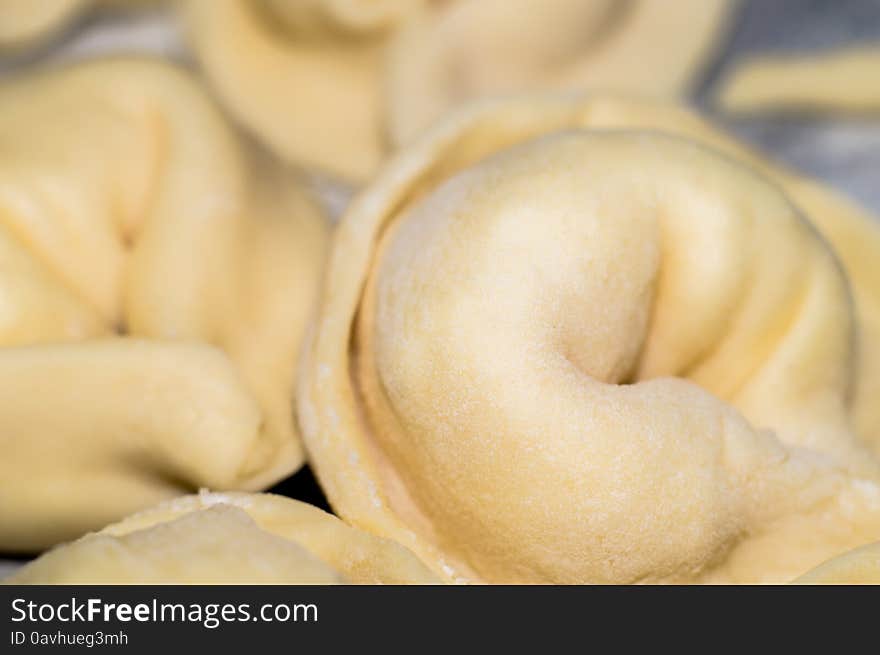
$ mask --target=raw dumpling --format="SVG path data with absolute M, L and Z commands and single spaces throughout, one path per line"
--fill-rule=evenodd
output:
M 875 402 L 880 395 L 880 269 L 876 266 L 880 253 L 880 219 L 820 183 L 774 163 L 711 126 L 692 113 L 671 104 L 607 101 L 596 99 L 588 103 L 587 120 L 591 126 L 604 129 L 649 129 L 676 134 L 700 142 L 747 164 L 779 185 L 829 242 L 846 271 L 855 303 L 858 345 L 857 381 L 852 392 L 851 413 L 855 422 L 856 433 L 873 448 L 875 455 L 880 456 L 880 403 Z
M 539 89 L 569 89 L 631 92 L 642 95 L 672 97 L 688 92 L 720 38 L 733 4 L 730 0 L 476 0 L 451 0 L 426 4 L 425 9 L 402 28 L 390 47 L 388 81 L 391 140 L 402 145 L 452 108 L 468 100 L 492 94 Z
M 854 113 L 880 112 L 880 45 L 855 47 L 815 54 L 791 55 L 765 55 L 749 59 L 738 65 L 728 79 L 723 82 L 718 100 L 720 107 L 727 112 L 784 111 L 834 111 Z
M 184 0 L 185 20 L 191 43 L 207 79 L 233 115 L 288 160 L 295 161 L 356 182 L 367 178 L 379 164 L 384 150 L 381 126 L 382 56 L 385 43 L 397 23 L 419 0 L 297 0 Z
M 880 228 L 844 201 L 813 183 L 762 161 L 681 108 L 639 102 L 557 96 L 484 103 L 457 114 L 400 154 L 352 204 L 335 235 L 313 342 L 306 351 L 298 406 L 310 459 L 334 508 L 347 522 L 407 545 L 446 580 L 499 583 L 787 582 L 829 557 L 880 537 L 880 463 L 867 444 L 880 434 L 876 410 Z M 831 247 L 806 217 L 816 218 Z
M 728 0 L 465 0 L 305 0 L 186 0 L 184 13 L 189 37 L 205 75 L 231 113 L 284 157 L 355 182 L 368 180 L 389 149 L 400 145 L 458 103 L 480 95 L 529 88 L 613 88 L 666 97 L 686 91 L 717 41 L 733 3 Z
M 344 525 L 339 519 L 305 503 L 270 494 L 204 493 L 179 498 L 135 515 L 96 533 L 56 548 L 24 567 L 6 582 L 16 584 L 428 584 L 439 582 L 411 552 L 395 543 Z
M 304 458 L 292 410 L 294 375 L 302 335 L 316 295 L 327 239 L 325 219 L 291 172 L 247 150 L 187 74 L 146 58 L 99 61 L 15 80 L 0 86 L 0 399 L 0 551 L 29 551 L 67 540 L 164 499 L 202 487 L 254 490 L 266 487 L 300 467 Z

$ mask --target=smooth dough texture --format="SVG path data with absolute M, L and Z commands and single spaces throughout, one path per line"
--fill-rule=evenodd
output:
M 405 144 L 444 113 L 466 101 L 493 94 L 542 89 L 562 89 L 630 92 L 659 97 L 675 97 L 688 91 L 720 39 L 734 3 L 727 0 L 485 0 L 454 0 L 429 3 L 399 31 L 390 47 L 388 74 L 389 131 L 394 144 Z
M 880 584 L 880 542 L 875 542 L 840 555 L 820 565 L 799 578 L 794 582 L 802 584 Z
M 736 67 L 720 88 L 717 104 L 725 111 L 742 113 L 771 110 L 792 111 L 836 111 L 848 113 L 864 113 L 880 111 L 880 46 L 855 46 L 843 50 L 797 55 L 764 55 L 747 59 Z
M 27 551 L 71 539 L 165 498 L 202 488 L 259 490 L 296 470 L 304 460 L 293 413 L 293 387 L 300 342 L 316 295 L 327 239 L 327 224 L 292 172 L 247 151 L 187 74 L 149 59 L 102 60 L 20 79 L 0 86 L 0 399 L 0 551 Z
M 512 583 L 786 582 L 838 553 L 880 538 L 880 464 L 870 448 L 880 446 L 877 407 L 880 226 L 834 193 L 758 158 L 683 109 L 668 105 L 602 98 L 546 97 L 482 103 L 454 116 L 397 157 L 353 203 L 335 235 L 313 342 L 307 350 L 298 394 L 305 443 L 328 499 L 345 521 L 407 545 L 446 580 Z
M 349 527 L 335 517 L 305 503 L 270 494 L 204 493 L 178 498 L 142 512 L 71 543 L 55 548 L 23 568 L 5 582 L 12 584 L 430 584 L 440 582 L 410 551 L 395 543 Z
M 419 0 L 297 0 L 184 0 L 184 15 L 190 40 L 206 77 L 231 113 L 285 158 L 357 182 L 367 178 L 377 167 L 385 150 L 382 132 L 382 55 L 385 42 L 396 24 Z

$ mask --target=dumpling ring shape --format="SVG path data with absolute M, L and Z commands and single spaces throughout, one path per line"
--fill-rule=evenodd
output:
M 779 188 L 754 169 L 693 140 L 651 129 L 592 127 L 616 105 L 576 97 L 485 103 L 458 114 L 400 155 L 352 205 L 335 237 L 314 341 L 307 351 L 299 402 L 307 448 L 333 507 L 349 522 L 409 546 L 447 580 L 505 583 L 787 582 L 826 558 L 880 536 L 880 479 L 878 462 L 851 426 L 857 318 L 847 274 L 826 242 Z

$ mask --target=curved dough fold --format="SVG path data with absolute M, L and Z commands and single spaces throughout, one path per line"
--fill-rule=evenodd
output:
M 512 583 L 787 582 L 828 557 L 880 537 L 880 464 L 868 445 L 877 444 L 878 321 L 880 230 L 866 215 L 814 183 L 762 160 L 681 108 L 659 104 L 604 98 L 550 97 L 484 103 L 457 114 L 400 154 L 350 208 L 335 236 L 316 329 L 302 371 L 298 406 L 310 459 L 334 508 L 350 523 L 406 544 L 446 580 Z
M 412 553 L 397 544 L 344 525 L 339 519 L 305 503 L 270 494 L 206 493 L 178 498 L 137 514 L 97 532 L 49 551 L 4 582 L 12 584 L 431 584 L 439 582 Z
M 405 144 L 450 109 L 482 96 L 542 89 L 629 92 L 660 98 L 676 97 L 688 92 L 717 44 L 735 3 L 728 0 L 567 0 L 456 0 L 426 4 L 426 8 L 399 31 L 390 47 L 388 75 L 389 103 L 389 132 L 395 145 Z
M 171 496 L 206 486 L 221 489 L 261 489 L 296 470 L 304 460 L 292 409 L 294 374 L 301 338 L 316 295 L 327 237 L 326 222 L 293 173 L 245 149 L 191 79 L 171 66 L 148 60 L 106 60 L 15 80 L 0 86 L 0 253 L 4 262 L 0 275 L 0 471 L 0 550 L 29 551 L 75 537 Z
M 369 4 L 355 0 L 310 0 L 293 3 L 277 0 L 185 0 L 184 14 L 190 40 L 204 73 L 222 101 L 235 117 L 285 158 L 357 182 L 373 174 L 385 150 L 381 131 L 382 52 L 391 29 L 418 0 L 375 0 Z

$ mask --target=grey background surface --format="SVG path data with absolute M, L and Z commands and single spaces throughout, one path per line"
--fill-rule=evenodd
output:
M 694 98 L 696 104 L 712 116 L 710 99 L 721 81 L 738 59 L 749 53 L 827 49 L 858 42 L 880 42 L 880 0 L 742 0 L 715 61 L 710 63 Z M 804 171 L 826 180 L 880 214 L 880 114 L 875 116 L 855 117 L 807 117 L 775 116 L 732 120 L 719 115 L 713 117 L 747 140 L 759 145 L 778 158 Z M 103 52 L 155 52 L 186 63 L 187 55 L 174 22 L 160 10 L 121 14 L 94 12 L 83 17 L 56 41 L 31 52 L 0 60 L 0 78 L 55 61 L 80 58 Z M 352 191 L 330 181 L 317 179 L 317 189 L 337 215 Z M 21 564 L 22 560 L 0 559 L 0 579 Z M 875 83 L 880 85 L 879 71 Z
M 880 47 L 880 0 L 748 0 L 741 8 L 728 41 L 717 60 L 710 68 L 697 94 L 696 103 L 711 113 L 709 100 L 740 57 L 753 53 L 816 51 L 861 43 L 875 43 Z M 880 214 L 880 112 L 873 116 L 854 117 L 784 116 L 753 118 L 746 120 L 729 120 L 721 116 L 715 117 L 736 133 L 803 171 L 824 179 Z M 872 83 L 880 86 L 880 70 Z

